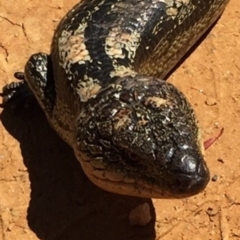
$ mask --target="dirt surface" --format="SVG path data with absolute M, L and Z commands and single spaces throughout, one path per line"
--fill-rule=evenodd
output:
M 206 157 L 212 176 L 217 181 L 211 181 L 207 188 L 203 193 L 191 198 L 182 200 L 154 200 L 125 197 L 107 193 L 94 186 L 83 173 L 71 150 L 50 128 L 43 113 L 36 104 L 31 110 L 21 110 L 13 115 L 9 109 L 2 111 L 0 127 L 0 240 L 33 240 L 37 239 L 54 240 L 91 240 L 95 239 L 114 240 L 151 240 L 155 239 L 172 240 L 178 239 L 191 240 L 229 240 L 240 239 L 240 161 L 239 154 L 240 86 L 238 76 L 240 72 L 240 0 L 231 0 L 224 14 L 208 35 L 186 60 L 174 72 L 169 79 L 185 93 L 195 108 L 200 121 L 204 139 L 208 139 L 216 135 L 223 126 L 225 130 L 221 138 L 206 152 Z M 75 4 L 76 0 L 61 1 L 53 0 L 49 1 L 25 0 L 20 1 L 10 0 L 1 0 L 0 5 L 0 87 L 14 80 L 13 73 L 17 70 L 23 70 L 23 66 L 30 55 L 39 51 L 49 52 L 49 48 L 53 31 L 56 25 L 65 12 Z M 146 227 L 131 227 L 128 221 L 128 214 L 133 208 L 146 202 L 150 204 L 152 220 Z

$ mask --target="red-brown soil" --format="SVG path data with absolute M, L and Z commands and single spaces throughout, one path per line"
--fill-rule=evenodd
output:
M 84 175 L 70 148 L 60 139 L 50 127 L 43 113 L 38 106 L 13 114 L 7 109 L 1 112 L 0 133 L 0 240 L 34 240 L 38 239 L 51 240 L 151 240 L 155 239 L 170 240 L 235 240 L 240 239 L 240 156 L 238 152 L 240 145 L 240 80 L 238 74 L 240 75 L 240 0 L 231 0 L 226 10 L 218 22 L 202 42 L 192 53 L 174 72 L 169 79 L 185 93 L 195 108 L 200 122 L 204 140 L 215 136 L 223 126 L 225 130 L 221 137 L 206 153 L 206 159 L 211 172 L 211 177 L 215 177 L 216 181 L 211 181 L 204 192 L 192 198 L 181 200 L 150 200 L 119 196 L 107 193 L 94 186 Z M 31 54 L 40 51 L 49 52 L 52 34 L 57 24 L 66 11 L 75 4 L 76 0 L 63 1 L 31 0 L 13 1 L 1 0 L 0 8 L 0 87 L 14 80 L 13 73 L 17 70 L 21 71 L 26 61 Z M 147 201 L 151 206 L 153 219 L 146 227 L 131 227 L 128 221 L 128 214 L 134 207 Z

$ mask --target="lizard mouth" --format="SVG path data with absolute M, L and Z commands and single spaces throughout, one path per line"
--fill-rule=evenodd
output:
M 97 169 L 91 161 L 82 161 L 82 159 L 87 159 L 81 157 L 80 163 L 85 173 L 90 180 L 96 185 L 100 188 L 108 192 L 111 192 L 116 194 L 133 196 L 137 197 L 146 198 L 159 198 L 164 199 L 183 198 L 192 196 L 202 191 L 206 186 L 209 181 L 209 173 L 205 163 L 199 165 L 197 170 L 195 174 L 168 174 L 162 179 L 161 184 L 152 183 L 145 180 L 126 177 L 126 173 L 118 171 L 111 169 L 107 169 L 99 165 Z

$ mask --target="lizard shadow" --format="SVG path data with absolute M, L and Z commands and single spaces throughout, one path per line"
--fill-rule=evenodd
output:
M 52 240 L 74 240 L 79 239 L 83 240 L 102 239 L 109 240 L 136 239 L 148 240 L 155 239 L 156 235 L 154 228 L 155 222 L 155 212 L 151 200 L 117 195 L 105 192 L 91 183 L 84 174 L 70 147 L 58 137 L 56 133 L 52 130 L 39 106 L 34 102 L 29 112 L 21 109 L 14 115 L 9 108 L 5 108 L 1 115 L 1 120 L 4 126 L 11 135 L 19 141 L 24 163 L 28 170 L 31 187 L 31 198 L 29 203 L 27 220 L 30 228 L 37 236 L 39 239 Z M 128 220 L 128 215 L 131 210 L 144 202 L 149 203 L 151 210 L 152 221 L 144 227 L 131 227 Z

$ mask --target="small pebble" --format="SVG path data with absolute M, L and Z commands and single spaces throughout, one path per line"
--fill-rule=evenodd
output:
M 224 160 L 222 158 L 218 158 L 217 161 L 221 163 L 224 163 Z
M 135 226 L 143 226 L 147 225 L 150 221 L 151 220 L 150 207 L 148 203 L 145 203 L 138 206 L 130 212 L 129 217 L 129 219 L 130 225 Z
M 207 100 L 205 102 L 205 104 L 209 106 L 213 106 L 217 104 L 217 103 L 216 99 L 215 99 L 211 97 L 207 98 Z
M 212 178 L 212 181 L 215 182 L 218 180 L 218 176 L 216 175 L 215 174 Z

